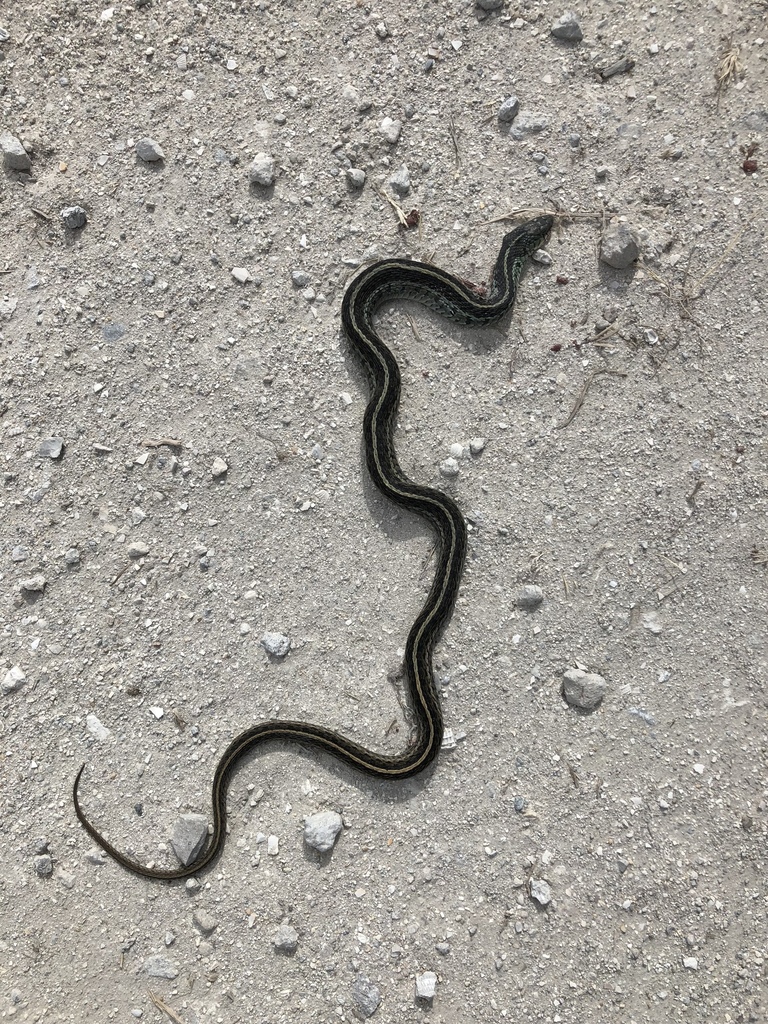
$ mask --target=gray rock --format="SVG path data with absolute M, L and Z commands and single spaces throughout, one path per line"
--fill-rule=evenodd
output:
M 366 180 L 366 174 L 362 169 L 356 168 L 348 168 L 345 173 L 347 180 L 352 187 L 358 189 L 362 189 Z
M 459 465 L 456 459 L 450 457 L 440 462 L 439 470 L 441 475 L 447 478 L 454 478 L 458 476 L 460 471 Z
M 146 543 L 139 541 L 135 541 L 128 544 L 126 549 L 128 557 L 132 559 L 137 560 L 149 554 L 149 547 Z
M 416 975 L 416 999 L 431 1004 L 435 995 L 437 980 L 437 975 L 431 971 L 427 971 Z
M 193 922 L 196 928 L 204 935 L 209 935 L 218 927 L 218 922 L 208 912 L 203 909 L 196 909 L 193 914 Z
M 281 924 L 277 930 L 273 939 L 273 945 L 277 951 L 287 954 L 294 954 L 298 946 L 298 933 L 292 926 L 285 924 Z
M 53 865 L 51 856 L 46 853 L 35 857 L 33 862 L 35 871 L 38 876 L 43 878 L 48 877 L 53 873 Z
M 87 212 L 83 207 L 78 206 L 67 207 L 62 209 L 60 214 L 64 222 L 65 226 L 71 230 L 76 230 L 83 227 L 87 222 Z
M 343 825 L 342 818 L 337 812 L 327 811 L 311 815 L 305 818 L 304 829 L 304 839 L 308 846 L 322 853 L 329 851 L 334 845 Z
M 104 340 L 113 343 L 122 339 L 127 330 L 127 325 L 120 323 L 107 323 L 102 328 L 102 336 Z
M 531 897 L 541 906 L 545 906 L 549 904 L 552 898 L 550 888 L 547 882 L 541 879 L 532 879 L 530 885 L 530 889 Z
M 159 143 L 150 137 L 145 137 L 137 141 L 135 148 L 136 155 L 142 160 L 146 162 L 157 162 L 165 159 L 165 155 L 163 150 Z
M 171 841 L 174 852 L 181 864 L 186 866 L 193 862 L 202 850 L 208 838 L 208 822 L 204 815 L 189 813 L 181 816 L 176 823 Z
M 395 173 L 390 178 L 390 184 L 395 192 L 402 196 L 406 196 L 410 190 L 411 186 L 409 171 L 406 164 L 402 164 Z
M 601 240 L 600 249 L 600 261 L 616 269 L 626 269 L 639 258 L 639 248 L 633 230 L 625 223 L 608 226 Z
M 292 284 L 297 288 L 307 288 L 311 283 L 311 277 L 307 272 L 300 270 L 296 270 L 291 273 Z
M 65 551 L 63 558 L 66 565 L 72 567 L 78 566 L 80 564 L 81 558 L 79 550 L 75 547 L 71 547 Z
M 20 582 L 20 589 L 26 593 L 43 593 L 47 585 L 47 581 L 45 577 L 41 572 Z
M 250 183 L 264 187 L 271 186 L 274 182 L 275 160 L 271 155 L 264 152 L 259 152 L 254 158 L 249 167 L 248 174 Z
M 31 171 L 31 160 L 29 155 L 24 148 L 20 140 L 9 132 L 5 131 L 0 134 L 0 150 L 2 150 L 5 165 L 8 169 L 25 172 Z
M 553 37 L 561 40 L 573 42 L 580 42 L 583 38 L 583 33 L 580 27 L 578 19 L 576 15 L 573 11 L 568 10 L 559 18 L 555 21 L 551 27 L 550 32 Z
M 518 114 L 520 106 L 519 99 L 514 94 L 506 98 L 502 103 L 498 112 L 498 120 L 503 123 L 511 123 Z
M 525 585 L 517 597 L 517 604 L 519 608 L 530 611 L 534 610 L 540 606 L 544 599 L 544 594 L 541 588 L 536 585 Z
M 359 1015 L 364 1019 L 371 1017 L 381 1003 L 380 991 L 370 980 L 367 976 L 360 974 L 355 977 L 352 984 L 352 997 Z
M 0 688 L 0 692 L 5 695 L 20 689 L 26 677 L 24 672 L 19 666 L 14 665 L 4 674 Z
M 228 465 L 225 460 L 217 456 L 213 461 L 211 468 L 211 476 L 215 479 L 225 476 L 228 471 Z
M 17 562 L 25 561 L 29 556 L 29 549 L 22 545 L 17 545 L 12 549 L 11 556 L 12 561 Z
M 262 646 L 269 655 L 280 658 L 285 657 L 288 653 L 290 649 L 290 639 L 282 634 L 271 632 L 266 632 L 260 641 Z
M 61 437 L 53 437 L 42 440 L 38 448 L 38 455 L 52 459 L 58 459 L 62 453 L 64 445 L 64 439 Z
M 399 139 L 402 129 L 402 122 L 388 117 L 385 117 L 380 124 L 379 130 L 384 139 L 391 144 L 396 144 Z
M 142 965 L 143 970 L 149 977 L 163 978 L 171 980 L 177 977 L 179 972 L 168 958 L 161 954 L 154 954 L 147 958 Z
M 546 130 L 549 126 L 549 121 L 547 117 L 539 112 L 527 111 L 523 110 L 518 116 L 515 121 L 512 131 L 513 136 L 517 138 L 521 138 L 526 135 L 531 135 L 538 134 Z
M 563 697 L 569 705 L 587 711 L 595 710 L 600 704 L 607 690 L 606 680 L 599 674 L 585 672 L 579 669 L 574 668 L 566 671 L 563 675 Z
M 487 444 L 487 439 L 483 437 L 475 437 L 470 440 L 469 445 L 470 451 L 473 456 L 478 456 L 483 452 Z

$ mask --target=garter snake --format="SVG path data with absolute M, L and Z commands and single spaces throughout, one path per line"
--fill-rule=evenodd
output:
M 382 779 L 404 779 L 424 769 L 436 756 L 443 738 L 443 720 L 432 672 L 432 650 L 454 607 L 463 567 L 466 545 L 466 525 L 456 502 L 440 491 L 411 481 L 400 467 L 394 447 L 393 434 L 401 387 L 398 363 L 371 323 L 376 308 L 387 299 L 410 298 L 428 306 L 454 321 L 472 326 L 496 323 L 513 305 L 520 276 L 527 259 L 543 242 L 552 228 L 553 217 L 541 216 L 506 234 L 494 267 L 489 294 L 483 299 L 465 283 L 433 265 L 399 258 L 382 259 L 364 270 L 350 283 L 343 298 L 341 316 L 346 335 L 369 375 L 370 395 L 362 426 L 368 471 L 378 489 L 392 501 L 428 521 L 436 537 L 435 576 L 428 595 L 409 632 L 405 647 L 404 670 L 416 720 L 414 735 L 404 752 L 392 756 L 369 750 L 334 731 L 316 725 L 295 721 L 268 720 L 246 729 L 232 740 L 216 767 L 212 785 L 213 832 L 205 848 L 189 865 L 169 870 L 147 867 L 117 850 L 89 821 L 79 804 L 78 787 L 85 765 L 80 768 L 72 788 L 76 815 L 90 836 L 119 864 L 137 874 L 152 879 L 177 880 L 193 875 L 212 863 L 223 848 L 226 830 L 226 798 L 230 775 L 244 754 L 265 740 L 300 742 L 323 750 L 364 773 Z

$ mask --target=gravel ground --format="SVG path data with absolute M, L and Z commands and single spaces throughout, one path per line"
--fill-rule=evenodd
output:
M 376 1021 L 733 1022 L 766 1021 L 767 821 L 768 424 L 763 136 L 768 131 L 767 4 L 740 0 L 686 3 L 586 0 L 574 11 L 538 0 L 428 3 L 124 2 L 32 2 L 0 8 L 0 174 L 1 558 L 0 1019 L 23 1021 L 339 1022 L 375 1014 Z M 486 278 L 504 233 L 520 210 L 559 214 L 544 260 L 529 265 L 514 314 L 497 330 L 466 330 L 405 302 L 383 308 L 378 326 L 402 365 L 405 391 L 396 445 L 407 473 L 455 495 L 470 523 L 470 552 L 457 610 L 438 650 L 436 672 L 452 743 L 428 774 L 403 784 L 377 784 L 314 754 L 270 748 L 245 759 L 230 785 L 230 836 L 217 866 L 186 885 L 140 880 L 95 849 L 73 814 L 70 785 L 83 762 L 82 801 L 93 821 L 121 849 L 157 866 L 176 864 L 170 841 L 181 814 L 209 814 L 212 771 L 230 739 L 253 722 L 281 715 L 325 724 L 379 750 L 401 750 L 410 730 L 398 670 L 404 639 L 431 581 L 430 535 L 424 524 L 387 504 L 365 476 L 360 445 L 366 383 L 339 330 L 340 299 L 356 268 L 375 256 L 414 254 L 477 282 Z M 305 816 L 337 811 L 344 826 L 332 850 L 319 854 L 304 843 Z M 286 656 L 269 656 L 260 641 L 268 631 L 291 639 Z M 400 229 L 392 202 L 420 214 L 418 228 Z

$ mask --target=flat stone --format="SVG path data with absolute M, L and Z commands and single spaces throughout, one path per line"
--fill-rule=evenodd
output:
M 42 440 L 38 448 L 38 455 L 52 459 L 58 459 L 62 453 L 64 446 L 64 439 L 61 437 L 53 437 Z
M 142 965 L 143 970 L 149 977 L 163 978 L 171 980 L 177 977 L 179 972 L 168 958 L 161 954 L 154 954 L 146 959 Z
M 135 146 L 136 155 L 142 160 L 146 162 L 157 162 L 165 159 L 165 155 L 163 150 L 159 143 L 150 137 L 144 137 L 137 142 Z

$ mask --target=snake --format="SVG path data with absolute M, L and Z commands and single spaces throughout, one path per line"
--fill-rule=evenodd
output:
M 368 472 L 378 490 L 392 502 L 426 521 L 435 535 L 435 571 L 430 590 L 407 635 L 403 665 L 406 687 L 415 720 L 410 740 L 403 752 L 392 755 L 371 750 L 329 728 L 301 721 L 266 720 L 243 730 L 231 741 L 218 762 L 212 782 L 213 829 L 203 849 L 188 864 L 169 869 L 147 866 L 119 851 L 92 824 L 79 802 L 79 784 L 86 765 L 81 765 L 73 784 L 74 811 L 83 827 L 111 858 L 133 873 L 151 879 L 173 881 L 193 876 L 211 865 L 223 851 L 227 826 L 227 792 L 232 773 L 245 754 L 266 741 L 295 743 L 324 751 L 364 774 L 383 780 L 403 780 L 423 771 L 435 759 L 444 738 L 443 716 L 433 674 L 433 650 L 454 609 L 463 569 L 467 544 L 466 523 L 457 503 L 443 491 L 412 481 L 401 468 L 395 449 L 394 434 L 401 390 L 401 375 L 397 361 L 372 324 L 375 311 L 389 299 L 409 299 L 429 307 L 453 322 L 475 326 L 494 324 L 513 307 L 521 274 L 530 256 L 543 245 L 553 226 L 553 217 L 544 214 L 505 233 L 486 293 L 432 264 L 399 257 L 380 259 L 361 271 L 347 287 L 342 302 L 341 319 L 348 341 L 368 373 L 369 399 L 363 416 L 363 438 Z

